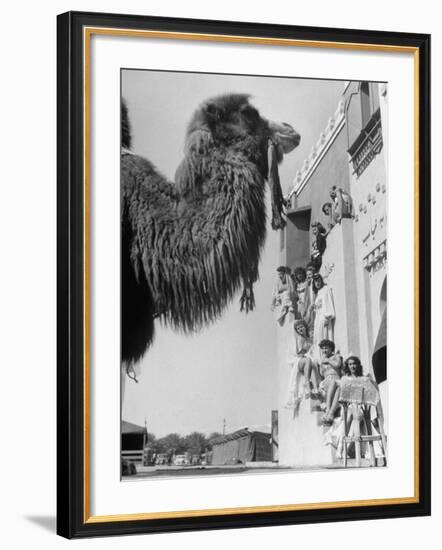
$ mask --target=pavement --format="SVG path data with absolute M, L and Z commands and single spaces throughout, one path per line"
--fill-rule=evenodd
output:
M 130 476 L 124 476 L 124 479 L 131 480 L 142 478 L 173 476 L 197 476 L 227 474 L 240 474 L 248 472 L 252 473 L 267 473 L 270 471 L 308 470 L 321 469 L 325 467 L 314 466 L 316 467 L 286 467 L 271 463 L 264 465 L 260 463 L 256 465 L 249 464 L 227 465 L 187 466 L 158 466 L 141 466 L 137 465 L 137 474 Z

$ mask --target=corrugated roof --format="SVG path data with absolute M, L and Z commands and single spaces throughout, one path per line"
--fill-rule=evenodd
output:
M 250 437 L 256 434 L 262 435 L 267 437 L 270 435 L 268 432 L 264 432 L 256 430 L 251 431 L 246 428 L 245 429 L 241 429 L 229 434 L 223 435 L 211 440 L 210 443 L 213 445 L 217 445 L 233 440 L 245 437 Z
M 121 432 L 122 434 L 133 433 L 144 433 L 146 432 L 146 428 L 123 420 L 121 423 Z

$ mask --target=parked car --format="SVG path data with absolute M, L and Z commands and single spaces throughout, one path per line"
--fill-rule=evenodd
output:
M 167 465 L 168 463 L 168 454 L 166 453 L 161 453 L 157 454 L 155 462 L 156 465 Z
M 174 459 L 174 464 L 178 466 L 186 465 L 190 464 L 186 455 L 176 455 Z

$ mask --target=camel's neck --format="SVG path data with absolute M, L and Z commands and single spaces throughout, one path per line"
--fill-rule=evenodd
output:
M 162 241 L 170 252 L 170 267 L 174 273 L 164 270 L 164 277 L 157 280 L 166 288 L 160 294 L 167 297 L 164 306 L 167 322 L 185 330 L 193 330 L 215 320 L 245 280 L 249 282 L 256 279 L 261 250 L 265 239 L 266 223 L 264 181 L 257 167 L 242 156 L 230 154 L 220 155 L 211 155 L 209 162 L 197 165 L 194 159 L 186 158 L 177 170 L 176 185 L 180 190 L 177 206 L 176 223 L 170 226 L 167 239 Z M 162 249 L 153 258 L 153 263 L 164 253 Z
M 211 154 L 208 161 L 205 157 L 187 156 L 177 171 L 176 181 L 181 193 L 181 199 L 179 207 L 193 225 L 197 224 L 201 229 L 201 241 L 208 244 L 228 240 L 232 252 L 249 261 L 256 261 L 259 257 L 259 252 L 265 237 L 266 216 L 265 209 L 264 181 L 257 166 L 241 153 L 228 150 Z

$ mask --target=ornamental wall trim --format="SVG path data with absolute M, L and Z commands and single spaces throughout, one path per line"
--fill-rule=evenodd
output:
M 334 114 L 329 120 L 325 131 L 321 133 L 318 141 L 312 148 L 309 156 L 305 159 L 301 169 L 297 171 L 294 179 L 292 188 L 288 195 L 288 200 L 294 195 L 299 196 L 305 186 L 314 173 L 318 166 L 333 143 L 341 131 L 345 124 L 345 103 L 343 99 L 339 103 L 337 109 Z

